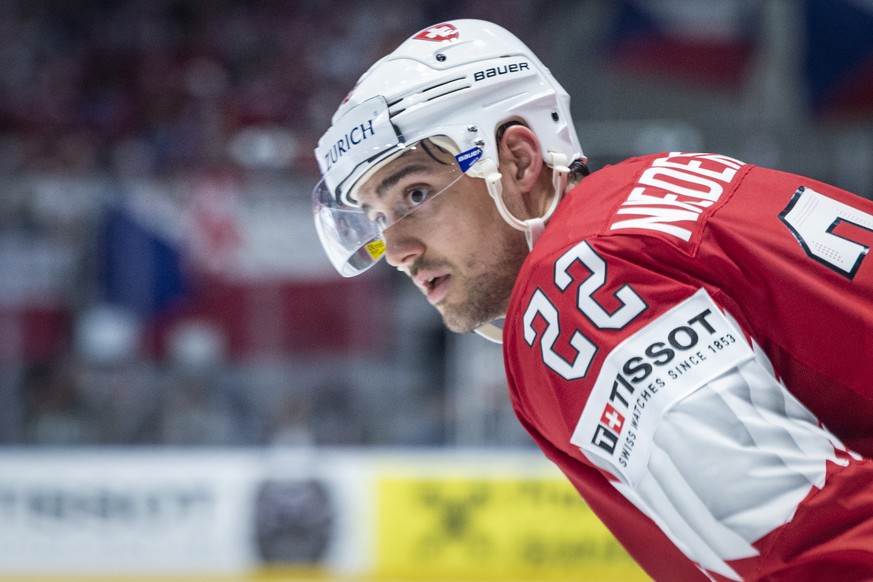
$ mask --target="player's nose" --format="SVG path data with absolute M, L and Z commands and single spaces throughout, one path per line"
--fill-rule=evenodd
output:
M 399 221 L 384 231 L 383 236 L 386 245 L 385 258 L 389 264 L 401 270 L 409 266 L 419 257 L 423 254 L 425 247 L 421 239 L 415 236 L 414 229 L 407 228 L 410 224 L 402 224 L 406 221 Z

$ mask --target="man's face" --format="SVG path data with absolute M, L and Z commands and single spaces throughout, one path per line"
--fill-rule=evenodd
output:
M 528 252 L 524 235 L 504 222 L 489 196 L 483 180 L 461 175 L 452 155 L 425 141 L 379 170 L 358 189 L 357 198 L 370 217 L 387 225 L 384 235 L 387 261 L 407 274 L 441 314 L 448 329 L 458 333 L 468 332 L 504 314 L 518 271 Z

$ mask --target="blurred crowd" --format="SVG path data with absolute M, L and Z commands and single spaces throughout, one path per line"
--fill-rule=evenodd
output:
M 500 19 L 532 31 L 533 1 L 517 0 L 505 4 L 501 15 L 490 3 L 477 0 L 462 3 L 419 0 L 404 3 L 348 0 L 250 1 L 218 0 L 76 0 L 5 0 L 0 15 L 0 160 L 4 171 L 45 170 L 80 173 L 98 170 L 144 173 L 163 173 L 211 165 L 269 165 L 314 173 L 311 150 L 334 109 L 366 67 L 402 41 L 411 31 L 451 14 L 461 3 L 465 13 Z
M 323 18 L 334 19 L 315 2 L 191 2 L 160 0 L 154 2 L 52 1 L 5 3 L 0 19 L 0 127 L 4 135 L 2 159 L 6 170 L 47 170 L 78 173 L 99 170 L 147 172 L 170 172 L 211 164 L 226 164 L 232 152 L 229 143 L 250 127 L 275 128 L 287 143 L 285 164 L 309 167 L 309 146 L 325 121 L 321 103 L 332 103 L 360 65 L 355 57 L 331 55 L 328 37 L 317 38 L 306 31 L 324 30 Z M 384 18 L 365 20 L 367 13 L 350 2 L 337 12 L 329 41 L 361 26 L 381 28 Z
M 311 152 L 337 106 L 367 67 L 418 29 L 455 17 L 491 19 L 515 32 L 549 65 L 573 96 L 574 117 L 593 167 L 645 151 L 700 147 L 818 177 L 869 195 L 873 179 L 869 107 L 863 122 L 818 125 L 830 133 L 813 133 L 798 84 L 804 7 L 823 2 L 670 0 L 663 7 L 706 24 L 712 17 L 705 7 L 754 7 L 761 33 L 743 54 L 741 75 L 727 87 L 704 87 L 669 76 L 654 80 L 606 64 L 610 10 L 661 4 L 605 0 L 552 0 L 547 9 L 533 0 L 0 0 L 0 445 L 415 445 L 527 443 L 507 404 L 498 347 L 445 334 L 434 311 L 391 269 L 375 269 L 357 282 L 340 279 L 329 267 L 315 239 L 308 196 L 319 175 Z M 183 293 L 193 271 L 201 292 L 200 303 L 182 311 L 169 300 Z M 631 34 L 632 64 L 652 53 Z M 677 64 L 669 54 L 662 64 L 671 71 Z
M 454 14 L 460 5 L 466 15 L 497 19 L 527 35 L 536 34 L 534 1 L 515 0 L 497 8 L 490 2 L 307 0 L 3 0 L 0 19 L 0 443 L 19 445 L 85 445 L 444 444 L 448 437 L 443 351 L 410 352 L 433 347 L 434 341 L 408 342 L 393 354 L 384 349 L 364 357 L 340 347 L 315 359 L 299 353 L 249 350 L 243 358 L 230 353 L 228 330 L 201 320 L 199 331 L 156 349 L 148 345 L 149 317 L 107 303 L 99 265 L 108 251 L 99 235 L 107 210 L 134 199 L 160 217 L 161 204 L 176 210 L 205 177 L 219 176 L 240 188 L 231 194 L 239 207 L 274 203 L 282 197 L 297 197 L 290 207 L 308 218 L 307 193 L 318 176 L 311 151 L 335 108 L 369 64 L 401 42 L 412 31 Z M 252 325 L 270 326 L 284 306 L 258 300 L 248 301 Z M 438 322 L 429 322 L 412 334 L 443 341 Z M 398 370 L 397 356 L 418 359 L 417 371 Z M 267 284 L 287 288 L 296 282 L 286 276 Z M 299 237 L 316 245 L 309 231 Z M 380 339 L 384 346 L 397 345 L 389 338 Z

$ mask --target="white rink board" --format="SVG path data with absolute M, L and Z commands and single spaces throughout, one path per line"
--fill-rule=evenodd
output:
M 253 571 L 263 564 L 258 545 L 257 499 L 264 483 L 273 480 L 295 483 L 323 483 L 329 491 L 332 482 L 349 474 L 348 463 L 361 464 L 347 455 L 320 454 L 316 463 L 313 456 L 302 452 L 279 454 L 255 450 L 70 450 L 3 451 L 0 457 L 0 574 L 81 573 L 203 573 L 230 574 Z M 331 565 L 338 569 L 358 568 L 362 550 L 347 519 L 355 519 L 355 513 L 331 507 L 332 529 L 328 551 L 321 553 L 320 565 Z M 338 504 L 354 489 L 343 488 L 341 493 L 330 492 L 331 503 Z
M 507 580 L 508 573 L 525 582 L 536 580 L 641 580 L 637 568 L 554 467 L 534 450 L 398 449 L 147 449 L 96 448 L 90 449 L 0 449 L 0 582 L 139 580 L 174 581 L 325 580 Z M 533 555 L 550 556 L 545 562 L 530 561 L 518 548 L 520 543 L 535 543 Z M 482 547 L 493 549 L 487 560 L 471 551 Z

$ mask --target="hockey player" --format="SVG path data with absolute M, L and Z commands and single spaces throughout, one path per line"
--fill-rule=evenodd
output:
M 640 565 L 657 580 L 873 580 L 873 279 L 873 203 L 816 180 L 763 168 L 720 154 L 665 152 L 628 160 L 589 174 L 569 112 L 569 97 L 545 67 L 516 37 L 492 23 L 459 19 L 422 30 L 369 69 L 341 105 L 315 151 L 324 177 L 313 192 L 315 220 L 322 243 L 338 272 L 353 277 L 384 257 L 413 280 L 454 332 L 476 331 L 502 341 L 510 396 L 520 422 Z M 505 317 L 502 331 L 491 322 Z

